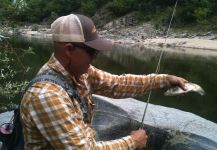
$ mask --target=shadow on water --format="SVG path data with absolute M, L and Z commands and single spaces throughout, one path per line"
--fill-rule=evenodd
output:
M 217 80 L 216 76 L 217 72 L 217 57 L 210 56 L 189 55 L 186 53 L 164 53 L 163 58 L 161 64 L 161 69 L 160 73 L 170 74 L 174 74 L 185 78 L 192 82 L 196 83 L 202 86 L 206 92 L 206 96 L 201 97 L 201 96 L 195 93 L 190 93 L 185 96 L 181 97 L 167 97 L 163 96 L 163 91 L 153 92 L 151 99 L 151 103 L 180 109 L 185 111 L 192 112 L 203 117 L 212 121 L 217 122 L 217 108 L 216 110 L 217 102 L 217 95 L 216 90 L 217 84 Z M 92 63 L 97 67 L 106 71 L 117 74 L 127 73 L 140 74 L 147 74 L 155 72 L 156 67 L 159 56 L 159 51 L 155 50 L 146 49 L 143 47 L 128 46 L 124 46 L 116 45 L 113 51 L 108 52 L 99 55 L 99 57 Z M 16 77 L 16 81 L 25 80 L 31 80 L 36 73 L 39 69 L 49 58 L 52 52 L 52 48 L 51 44 L 46 42 L 41 45 L 41 41 L 34 40 L 30 42 L 24 40 L 19 38 L 14 38 L 10 40 L 14 47 L 18 48 L 18 47 L 26 49 L 30 46 L 35 53 L 35 55 L 28 55 L 22 58 L 22 62 L 27 66 L 31 67 L 31 70 L 26 75 L 20 74 Z M 1 99 L 0 108 L 6 103 L 10 101 L 4 97 L 0 97 Z M 142 101 L 146 101 L 147 97 L 147 94 L 141 97 L 136 97 Z M 20 96 L 16 96 L 18 98 L 12 101 L 16 103 L 20 100 Z

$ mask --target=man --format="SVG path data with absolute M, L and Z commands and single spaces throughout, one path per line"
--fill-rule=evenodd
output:
M 64 76 L 65 80 L 72 83 L 77 91 L 79 96 L 83 99 L 88 109 L 87 117 L 83 111 L 77 97 L 71 99 L 66 91 L 60 85 L 45 81 L 37 82 L 30 87 L 26 92 L 21 102 L 21 118 L 23 126 L 24 137 L 26 149 L 31 150 L 43 149 L 50 150 L 48 149 L 67 150 L 74 149 L 109 150 L 129 150 L 146 147 L 147 137 L 145 130 L 141 129 L 136 131 L 132 131 L 130 135 L 117 140 L 96 142 L 94 139 L 94 132 L 90 125 L 93 114 L 94 107 L 94 103 L 92 99 L 92 94 L 97 94 L 117 98 L 129 97 L 142 94 L 148 90 L 174 86 L 178 85 L 184 88 L 184 84 L 186 80 L 179 77 L 163 74 L 157 75 L 153 74 L 149 75 L 123 75 L 117 76 L 100 70 L 91 65 L 92 60 L 103 50 L 110 50 L 112 45 L 111 41 L 99 39 L 97 33 L 96 29 L 92 20 L 85 16 L 70 14 L 71 15 L 61 17 L 55 20 L 51 26 L 55 50 L 49 61 L 41 68 L 38 74 L 41 74 L 47 70 L 52 70 L 55 72 Z

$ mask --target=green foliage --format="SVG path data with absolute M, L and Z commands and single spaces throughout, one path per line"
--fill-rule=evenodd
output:
M 27 4 L 25 0 L 14 0 L 12 4 L 13 6 L 16 10 L 17 15 L 19 15 L 21 13 L 25 12 L 25 11 L 27 8 Z
M 59 15 L 65 15 L 75 11 L 79 9 L 81 5 L 81 2 L 76 0 L 60 0 L 62 1 L 56 0 L 45 1 L 41 0 L 16 0 L 16 1 L 12 3 L 11 1 L 7 0 L 6 0 L 2 3 L 4 4 L 0 6 L 0 18 L 5 18 L 5 19 L 9 17 L 15 20 L 33 22 L 39 22 L 44 21 L 42 20 L 49 17 L 53 14 L 51 13 L 55 13 Z
M 197 18 L 198 23 L 199 22 L 203 20 L 206 20 L 207 16 L 208 16 L 209 12 L 208 8 L 202 8 L 200 7 L 194 10 L 194 14 L 195 18 Z
M 95 1 L 93 0 L 89 0 L 87 1 L 83 1 L 81 4 L 81 11 L 84 15 L 85 14 L 89 16 L 93 16 L 94 15 L 96 11 L 96 6 L 97 8 Z
M 148 0 L 138 0 L 135 2 L 137 5 L 138 10 L 142 11 L 140 12 L 148 13 L 146 12 L 151 13 L 157 13 L 162 11 L 160 10 L 167 9 L 165 8 L 170 7 L 174 5 L 175 4 L 174 2 L 176 1 L 166 0 L 150 0 L 152 1 Z
M 8 21 L 9 19 L 9 21 L 18 20 L 18 19 L 22 20 L 21 15 L 22 17 L 24 13 L 25 14 L 27 7 L 27 2 L 26 4 L 25 0 L 15 0 L 12 2 L 8 0 L 4 0 L 0 6 L 0 18 L 1 18 L 0 20 L 4 21 Z
M 14 10 L 15 10 L 13 6 L 12 6 L 10 1 L 8 0 L 4 0 L 6 1 L 2 1 L 0 7 L 0 21 L 3 21 L 11 18 L 11 16 L 9 15 L 13 14 Z
M 168 9 L 163 10 L 158 13 L 156 13 L 152 15 L 153 19 L 152 19 L 156 27 L 159 28 L 161 26 L 168 26 L 168 24 L 171 18 L 171 13 L 173 10 L 173 8 L 171 7 L 166 8 Z
M 196 21 L 196 16 L 194 14 L 194 9 L 190 7 L 185 7 L 178 9 L 176 12 L 175 21 L 179 24 L 192 23 Z
M 210 1 L 206 0 L 189 0 L 191 1 L 187 1 L 181 4 L 184 6 L 180 8 L 182 9 L 179 9 L 177 14 L 177 18 L 180 18 L 180 22 L 187 23 L 197 22 L 201 22 L 202 20 L 206 20 L 211 14 L 211 5 Z
M 47 1 L 39 0 L 13 0 L 13 2 L 10 0 L 2 0 L 0 7 L 0 21 L 21 21 L 33 23 L 36 22 L 45 22 L 50 23 L 59 16 L 66 15 L 72 13 L 82 13 L 88 16 L 93 16 L 99 9 L 105 5 L 109 6 L 109 10 L 114 14 L 111 14 L 118 17 L 120 16 L 129 13 L 133 11 L 139 11 L 140 13 L 139 19 L 148 21 L 153 20 L 157 22 L 157 24 L 168 24 L 168 22 L 172 12 L 172 9 L 176 1 L 177 0 L 109 0 L 80 0 L 82 1 L 74 0 L 51 0 Z M 217 14 L 216 10 L 217 6 L 217 0 L 190 0 L 186 1 L 178 1 L 178 5 L 176 10 L 175 21 L 177 25 L 183 25 L 195 23 L 203 23 L 209 21 L 209 18 L 214 18 Z
M 135 0 L 113 0 L 111 4 L 110 2 L 110 9 L 117 15 L 122 15 L 127 13 L 128 12 L 132 11 L 134 7 Z
M 215 10 L 217 7 L 217 0 L 189 0 L 187 1 L 178 1 L 178 7 L 177 5 L 174 21 L 177 25 L 185 25 L 195 23 L 202 23 L 207 22 L 208 19 L 216 15 L 217 15 L 217 14 Z M 143 15 L 142 15 L 146 20 L 152 18 L 152 20 L 155 20 L 155 23 L 163 25 L 168 23 L 170 16 L 171 18 L 172 10 L 172 9 L 169 8 L 173 8 L 175 3 L 175 0 L 147 0 L 137 0 L 138 4 L 138 8 Z M 165 14 L 166 11 L 168 15 Z
M 21 50 L 22 51 L 22 55 L 17 56 L 19 55 L 17 53 L 18 49 L 14 49 L 6 39 L 0 38 L 2 39 L 0 42 L 0 67 L 1 65 L 0 74 L 0 97 L 4 99 L 8 99 L 10 100 L 14 98 L 15 98 L 15 96 L 23 91 L 28 83 L 27 81 L 17 81 L 15 80 L 15 76 L 26 73 L 31 69 L 27 66 L 24 66 L 21 61 L 22 58 L 27 54 L 34 54 L 31 49 L 26 50 L 20 49 L 19 48 L 19 52 Z

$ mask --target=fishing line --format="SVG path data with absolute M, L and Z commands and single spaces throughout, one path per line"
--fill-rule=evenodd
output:
M 176 0 L 176 3 L 175 3 L 173 11 L 169 24 L 166 34 L 164 44 L 166 44 L 169 33 L 171 26 L 175 13 L 178 2 L 178 0 Z M 146 100 L 146 104 L 143 115 L 141 122 L 141 124 L 140 128 L 143 128 L 144 126 L 144 124 L 143 124 L 146 114 L 148 106 L 149 105 L 152 92 L 152 90 L 150 90 L 147 101 Z M 162 49 L 160 53 L 159 59 L 158 62 L 156 69 L 155 74 L 158 74 L 160 70 L 160 66 L 163 54 L 164 54 L 164 50 Z M 151 83 L 151 88 L 153 85 L 153 80 Z

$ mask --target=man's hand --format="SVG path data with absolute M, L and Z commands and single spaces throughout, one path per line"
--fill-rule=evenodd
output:
M 130 132 L 132 133 L 130 134 L 133 139 L 136 143 L 137 148 L 141 149 L 142 148 L 146 147 L 148 136 L 146 135 L 146 131 L 142 129 L 140 129 L 138 130 Z
M 185 89 L 185 83 L 189 82 L 183 78 L 172 75 L 168 75 L 166 78 L 166 87 L 169 88 L 173 87 L 174 86 L 178 86 L 182 88 L 184 91 Z

